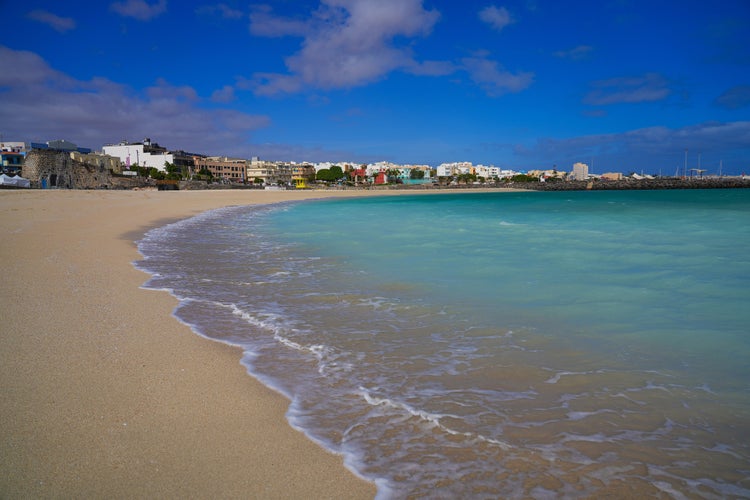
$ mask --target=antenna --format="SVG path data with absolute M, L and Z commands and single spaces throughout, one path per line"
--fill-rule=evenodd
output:
M 686 147 L 685 152 L 685 159 L 684 164 L 683 177 L 687 177 L 687 160 L 688 150 Z

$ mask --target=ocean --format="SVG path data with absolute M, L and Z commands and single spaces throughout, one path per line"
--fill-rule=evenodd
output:
M 289 398 L 288 423 L 322 446 L 343 456 L 348 468 L 377 484 L 379 498 L 578 498 L 609 495 L 615 497 L 664 495 L 676 498 L 750 498 L 750 190 L 719 190 L 456 193 L 332 199 L 219 209 L 148 232 L 138 245 L 143 259 L 135 264 L 152 275 L 145 288 L 169 290 L 181 302 L 173 314 L 200 335 L 242 347 L 248 373 Z

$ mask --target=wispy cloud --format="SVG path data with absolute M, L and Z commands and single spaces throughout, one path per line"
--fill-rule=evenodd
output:
M 669 175 L 675 173 L 671 169 L 683 165 L 684 150 L 701 151 L 707 167 L 712 161 L 717 167 L 719 160 L 738 159 L 743 163 L 750 149 L 750 121 L 731 122 L 708 122 L 677 128 L 659 126 L 636 129 L 619 133 L 587 135 L 561 139 L 555 138 L 540 138 L 535 144 L 517 145 L 514 149 L 516 156 L 527 161 L 535 161 L 542 165 L 556 163 L 566 168 L 576 161 L 587 161 L 594 157 L 601 168 L 622 171 L 648 169 L 654 173 L 663 168 L 663 173 Z
M 483 8 L 479 13 L 479 19 L 491 26 L 495 30 L 500 31 L 514 22 L 514 21 L 509 12 L 505 7 L 499 7 L 493 5 Z
M 230 85 L 226 85 L 219 89 L 213 92 L 211 96 L 211 100 L 215 102 L 224 103 L 232 102 L 235 98 L 234 88 Z
M 485 91 L 489 96 L 496 97 L 508 93 L 512 93 L 522 91 L 531 85 L 534 78 L 534 74 L 530 72 L 524 72 L 512 73 L 508 71 L 499 63 L 489 58 L 489 54 L 484 51 L 476 53 L 470 57 L 462 59 L 463 66 L 468 73 L 471 79 Z
M 256 83 L 255 92 L 262 95 L 271 95 L 298 91 L 304 88 L 318 88 L 322 89 L 349 88 L 373 82 L 398 69 L 420 68 L 408 45 L 402 40 L 429 34 L 440 16 L 437 11 L 423 9 L 422 0 L 383 0 L 376 2 L 365 0 L 323 0 L 319 8 L 307 19 L 293 19 L 278 17 L 266 8 L 255 10 L 251 15 L 250 32 L 257 36 L 298 36 L 303 38 L 300 50 L 284 60 L 289 71 L 285 74 L 259 73 L 255 75 Z
M 60 33 L 64 33 L 75 28 L 76 27 L 76 23 L 74 19 L 67 17 L 62 17 L 45 10 L 37 9 L 30 12 L 27 16 L 31 19 L 40 22 L 49 26 Z
M 581 111 L 583 115 L 592 118 L 601 118 L 607 116 L 607 114 L 606 110 L 602 109 L 589 109 Z
M 664 100 L 672 94 L 668 80 L 658 73 L 648 73 L 642 76 L 630 77 L 621 77 L 605 80 L 594 81 L 591 85 L 593 89 L 584 97 L 584 103 L 592 105 L 606 105 L 622 103 L 633 103 L 650 102 Z
M 750 85 L 739 85 L 728 89 L 714 100 L 714 105 L 731 110 L 739 109 L 750 106 Z
M 580 45 L 576 47 L 568 50 L 563 50 L 555 52 L 554 54 L 556 57 L 573 60 L 580 60 L 588 58 L 593 51 L 593 47 L 586 45 Z
M 266 117 L 212 106 L 190 86 L 174 86 L 164 80 L 160 80 L 140 94 L 127 86 L 99 77 L 88 81 L 78 80 L 52 68 L 36 53 L 13 50 L 0 45 L 0 67 L 15 67 L 18 71 L 0 73 L 0 84 L 4 97 L 4 105 L 0 107 L 0 123 L 5 124 L 3 132 L 7 138 L 12 136 L 18 140 L 45 140 L 65 138 L 84 146 L 95 148 L 126 138 L 154 137 L 167 147 L 214 154 L 246 154 L 251 132 L 268 126 L 270 120 Z
M 199 15 L 217 16 L 226 19 L 242 19 L 245 15 L 243 11 L 231 7 L 223 3 L 218 3 L 220 4 L 206 5 L 197 8 L 195 12 Z
M 314 20 L 310 19 L 296 19 L 280 17 L 275 15 L 271 7 L 267 5 L 257 5 L 252 8 L 250 15 L 250 33 L 256 36 L 265 37 L 303 36 L 308 35 L 313 35 L 314 27 Z
M 131 17 L 141 21 L 148 21 L 167 11 L 167 0 L 157 0 L 157 2 L 152 4 L 144 0 L 126 0 L 121 2 L 115 2 L 110 5 L 110 9 L 120 15 L 126 17 Z
M 445 76 L 454 73 L 458 68 L 456 65 L 448 61 L 424 61 L 420 62 L 414 61 L 413 64 L 404 69 L 409 73 L 420 76 Z

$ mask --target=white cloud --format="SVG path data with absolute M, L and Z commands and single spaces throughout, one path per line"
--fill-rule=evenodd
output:
M 61 17 L 45 10 L 38 9 L 31 11 L 28 15 L 29 18 L 47 25 L 59 32 L 64 33 L 75 28 L 76 24 L 74 19 L 67 17 Z
M 144 0 L 126 0 L 121 2 L 115 2 L 110 5 L 110 9 L 122 16 L 127 17 L 131 17 L 141 21 L 148 21 L 167 11 L 167 0 L 159 0 L 155 3 L 151 4 Z
M 235 98 L 234 88 L 230 85 L 226 85 L 219 89 L 218 89 L 212 93 L 211 98 L 212 101 L 215 102 L 225 103 L 232 102 Z
M 590 55 L 593 50 L 593 47 L 586 45 L 580 45 L 576 47 L 568 50 L 562 51 L 558 51 L 553 54 L 556 56 L 562 58 L 574 60 L 581 60 L 586 58 Z
M 423 9 L 422 0 L 383 0 L 376 2 L 368 0 L 323 0 L 319 9 L 306 20 L 280 18 L 275 16 L 267 9 L 256 9 L 251 16 L 251 33 L 260 36 L 303 36 L 301 49 L 285 60 L 289 74 L 256 73 L 256 93 L 266 95 L 298 91 L 306 87 L 326 89 L 354 87 L 375 81 L 398 69 L 419 68 L 408 46 L 397 42 L 399 38 L 411 38 L 429 34 L 440 15 L 436 11 Z
M 190 86 L 174 86 L 163 80 L 158 81 L 143 93 L 138 93 L 131 88 L 103 78 L 97 78 L 87 81 L 77 80 L 50 67 L 42 58 L 31 52 L 13 50 L 0 45 L 0 67 L 13 67 L 23 70 L 15 72 L 0 72 L 0 89 L 3 93 L 4 103 L 0 108 L 0 120 L 5 138 L 16 140 L 48 140 L 64 138 L 83 146 L 97 149 L 106 144 L 129 138 L 152 137 L 166 147 L 210 154 L 248 154 L 249 133 L 269 125 L 269 117 L 250 114 L 230 109 L 218 109 L 211 107 Z
M 605 105 L 621 103 L 634 103 L 660 101 L 672 95 L 668 80 L 658 73 L 648 73 L 642 76 L 630 77 L 621 77 L 605 80 L 596 81 L 591 84 L 593 88 L 584 99 L 585 104 L 598 105 Z
M 283 18 L 274 15 L 270 6 L 263 5 L 254 6 L 250 15 L 250 33 L 256 36 L 267 37 L 302 36 L 309 32 L 310 28 L 310 23 L 306 20 Z
M 4 71 L 0 72 L 0 88 L 22 88 L 27 85 L 44 83 L 49 84 L 56 82 L 62 86 L 67 77 L 61 73 L 50 68 L 44 60 L 35 53 L 28 51 L 16 51 L 0 45 L 0 67 L 5 68 L 13 68 L 15 71 Z
M 201 6 L 196 9 L 196 14 L 203 16 L 205 15 L 216 16 L 226 19 L 239 19 L 243 18 L 245 14 L 241 10 L 235 9 L 223 3 Z
M 452 74 L 458 69 L 453 63 L 446 61 L 426 61 L 418 62 L 414 61 L 414 63 L 405 69 L 406 71 L 412 74 L 420 76 L 442 76 Z
M 534 74 L 529 72 L 524 72 L 512 73 L 506 70 L 501 64 L 496 61 L 489 59 L 487 52 L 478 52 L 472 56 L 463 59 L 462 62 L 471 79 L 485 91 L 489 96 L 496 97 L 508 93 L 513 93 L 521 91 L 530 86 L 533 82 Z
M 238 88 L 244 89 L 245 88 L 253 90 L 257 95 L 266 96 L 275 96 L 281 94 L 300 92 L 303 88 L 303 80 L 296 75 L 288 75 L 272 73 L 255 73 L 252 81 L 238 82 Z
M 268 6 L 256 6 L 251 14 L 250 32 L 258 36 L 274 37 L 293 36 L 302 37 L 301 50 L 285 59 L 288 73 L 257 72 L 251 81 L 238 82 L 238 88 L 250 88 L 258 95 L 271 96 L 297 92 L 311 88 L 324 90 L 360 86 L 379 80 L 395 70 L 421 76 L 445 76 L 462 69 L 467 71 L 471 79 L 489 95 L 496 96 L 525 89 L 531 84 L 534 74 L 527 72 L 511 73 L 481 52 L 456 63 L 436 60 L 418 61 L 414 55 L 410 46 L 397 43 L 402 39 L 428 35 L 439 18 L 439 12 L 424 9 L 421 0 L 382 0 L 378 2 L 367 0 L 323 0 L 319 8 L 306 19 L 277 17 Z M 497 28 L 502 19 L 512 22 L 506 9 L 489 7 L 483 11 L 483 16 Z
M 750 106 L 750 85 L 739 85 L 728 89 L 714 100 L 714 105 L 727 109 L 734 110 Z
M 491 26 L 495 30 L 500 31 L 514 22 L 514 21 L 509 12 L 505 7 L 497 7 L 493 5 L 484 8 L 479 13 L 479 19 Z

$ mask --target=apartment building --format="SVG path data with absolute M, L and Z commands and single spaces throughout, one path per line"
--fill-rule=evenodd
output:
M 294 183 L 307 182 L 312 182 L 315 180 L 316 172 L 315 167 L 310 164 L 292 164 L 292 180 Z
M 293 175 L 294 165 L 290 163 L 266 161 L 255 157 L 250 160 L 246 167 L 246 177 L 248 182 L 261 182 L 266 185 L 291 185 L 293 180 Z
M 0 169 L 1 173 L 12 175 L 20 174 L 23 164 L 25 156 L 25 151 L 22 149 L 17 149 L 11 146 L 5 146 L 4 144 L 0 144 Z
M 584 163 L 578 162 L 573 165 L 573 169 L 571 173 L 571 179 L 576 180 L 583 181 L 588 180 L 589 174 L 588 169 L 588 165 Z
M 205 169 L 209 171 L 215 179 L 222 179 L 229 182 L 240 183 L 245 183 L 247 178 L 247 171 L 248 161 L 244 159 L 224 157 L 205 157 L 195 156 L 193 159 L 195 173 Z

